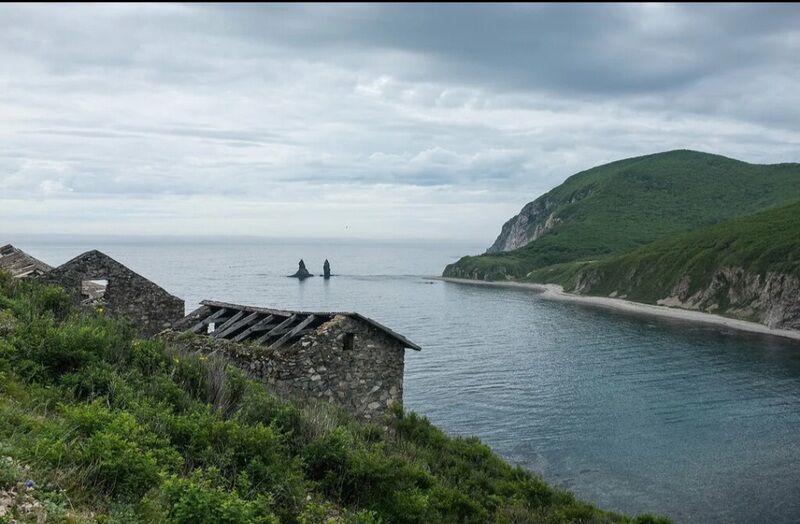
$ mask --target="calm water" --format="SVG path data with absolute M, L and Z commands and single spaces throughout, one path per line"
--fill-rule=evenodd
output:
M 406 361 L 405 406 L 425 415 L 451 434 L 477 435 L 506 458 L 604 508 L 631 513 L 650 511 L 668 515 L 678 522 L 800 522 L 800 344 L 777 339 L 551 301 L 531 291 L 458 285 L 425 279 L 465 253 L 479 252 L 482 246 L 413 244 L 207 243 L 43 243 L 15 239 L 18 246 L 56 266 L 90 247 L 101 249 L 186 300 L 189 310 L 204 298 L 266 306 L 334 310 L 356 310 L 387 324 L 424 347 L 422 353 L 409 352 Z M 337 276 L 329 282 L 317 277 L 301 283 L 283 276 L 294 272 L 301 256 L 311 271 L 320 274 L 323 260 L 328 257 Z

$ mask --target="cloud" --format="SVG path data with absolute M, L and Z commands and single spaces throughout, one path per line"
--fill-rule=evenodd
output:
M 358 224 L 346 230 L 368 238 L 465 236 L 488 244 L 504 221 L 526 203 L 579 170 L 616 159 L 676 148 L 702 149 L 756 162 L 797 161 L 800 142 L 800 9 L 793 5 L 565 4 L 507 5 L 292 4 L 264 5 L 153 4 L 145 5 L 11 5 L 0 8 L 0 232 L 113 231 L 184 234 L 211 230 L 230 221 L 240 233 L 276 235 L 292 222 L 295 236 L 317 236 L 323 223 L 332 235 L 347 222 Z

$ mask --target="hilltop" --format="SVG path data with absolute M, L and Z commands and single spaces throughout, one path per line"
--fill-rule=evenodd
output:
M 755 165 L 717 155 L 680 150 L 617 161 L 576 174 L 556 188 L 525 206 L 520 214 L 507 221 L 497 239 L 484 256 L 467 256 L 444 269 L 444 276 L 492 281 L 509 280 L 559 284 L 572 293 L 616 297 L 641 302 L 718 313 L 779 328 L 800 329 L 800 312 L 797 305 L 800 294 L 800 164 Z
M 562 184 L 523 207 L 520 213 L 505 223 L 497 239 L 484 255 L 463 258 L 445 269 L 444 276 L 490 280 L 525 277 L 532 271 L 559 263 L 596 259 L 633 250 L 651 242 L 800 199 L 800 164 L 755 165 L 717 155 L 687 150 L 677 150 L 613 162 L 575 174 Z

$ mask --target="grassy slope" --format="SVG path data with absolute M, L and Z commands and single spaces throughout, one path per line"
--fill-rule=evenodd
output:
M 800 198 L 800 164 L 754 165 L 720 156 L 685 150 L 678 150 L 624 160 L 601 166 L 576 174 L 543 197 L 560 203 L 556 215 L 563 221 L 549 233 L 525 247 L 508 253 L 463 258 L 445 269 L 445 276 L 464 276 L 495 280 L 509 276 L 520 278 L 537 269 L 560 263 L 594 259 L 630 251 L 650 242 L 759 211 L 768 207 L 787 203 Z M 591 195 L 571 204 L 571 196 L 591 189 Z
M 591 294 L 606 295 L 616 291 L 632 300 L 654 303 L 659 299 L 667 297 L 673 288 L 684 275 L 690 276 L 690 293 L 707 287 L 716 270 L 725 267 L 738 267 L 755 274 L 764 274 L 771 271 L 800 276 L 800 201 L 694 231 L 686 234 L 652 243 L 632 252 L 607 258 L 596 262 L 564 264 L 535 271 L 528 278 L 533 281 L 558 283 L 571 290 L 580 275 L 590 272 L 599 280 L 591 290 Z
M 18 282 L 0 273 L 0 506 L 7 504 L 9 489 L 14 489 L 12 513 L 0 518 L 0 523 L 11 517 L 32 522 L 301 522 L 632 522 L 626 517 L 601 511 L 545 484 L 529 472 L 508 465 L 476 439 L 450 438 L 419 416 L 398 411 L 387 422 L 394 431 L 390 436 L 374 426 L 364 426 L 326 405 L 300 407 L 280 400 L 219 358 L 175 352 L 160 341 L 134 340 L 127 325 L 97 316 L 76 315 L 62 289 Z M 27 478 L 36 482 L 34 491 L 23 487 Z M 654 522 L 658 520 L 644 515 L 636 522 Z

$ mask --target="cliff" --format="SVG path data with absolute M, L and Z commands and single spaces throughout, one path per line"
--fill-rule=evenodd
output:
M 798 266 L 800 258 L 800 207 L 800 164 L 757 165 L 695 151 L 672 151 L 610 163 L 576 174 L 546 194 L 523 207 L 520 213 L 505 223 L 498 238 L 484 255 L 465 257 L 445 268 L 443 276 L 491 281 L 512 280 L 561 284 L 569 292 L 626 298 L 630 300 L 724 314 L 777 327 L 795 326 Z
M 467 274 L 493 263 L 507 264 L 508 259 L 491 257 L 504 253 L 515 253 L 524 263 L 525 272 L 557 263 L 592 259 L 633 250 L 654 241 L 757 212 L 772 206 L 789 203 L 800 196 L 800 164 L 757 165 L 703 152 L 678 150 L 617 161 L 577 173 L 552 190 L 524 206 L 520 212 L 504 224 L 498 237 L 485 253 L 486 263 L 468 268 Z
M 568 291 L 579 294 L 599 295 L 720 314 L 761 323 L 773 328 L 800 329 L 800 202 L 771 209 L 654 243 L 628 253 L 596 261 L 562 264 L 534 271 L 527 276 L 527 280 L 561 284 Z

